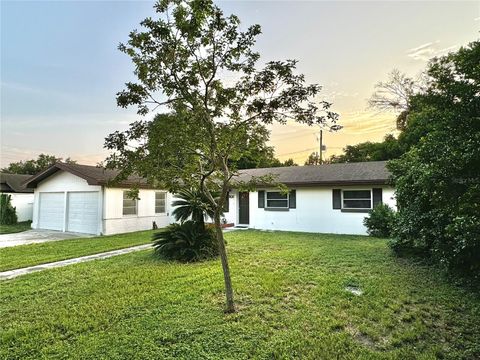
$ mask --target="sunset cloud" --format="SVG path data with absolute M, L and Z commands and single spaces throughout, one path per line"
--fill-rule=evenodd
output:
M 325 158 L 342 153 L 344 147 L 366 141 L 381 141 L 386 134 L 398 134 L 395 125 L 395 115 L 391 113 L 381 113 L 367 110 L 363 111 L 356 111 L 346 112 L 341 114 L 341 123 L 343 127 L 340 131 L 336 132 L 323 131 L 323 139 L 327 149 L 324 153 Z M 318 136 L 319 128 L 292 123 L 290 123 L 284 126 L 276 125 L 271 127 L 272 132 L 270 144 L 276 148 L 276 156 L 283 160 L 291 158 L 299 164 L 303 164 L 310 153 L 318 150 Z
M 116 49 L 116 44 L 127 39 L 128 34 L 141 19 L 152 14 L 152 4 L 148 2 L 65 2 L 64 6 L 40 2 L 9 1 L 2 5 L 4 23 L 2 29 L 8 36 L 2 37 L 2 48 L 7 56 L 2 56 L 1 103 L 0 166 L 6 166 L 9 162 L 33 158 L 42 152 L 75 159 L 83 163 L 94 164 L 103 158 L 104 137 L 116 130 L 124 131 L 131 122 L 140 119 L 135 108 L 123 109 L 117 107 L 115 94 L 124 88 L 125 81 L 135 81 L 134 65 Z M 479 21 L 478 5 L 473 2 L 452 3 L 433 7 L 428 3 L 404 2 L 401 8 L 395 3 L 386 3 L 380 7 L 374 2 L 365 2 L 360 6 L 349 7 L 342 2 L 257 2 L 253 8 L 241 2 L 220 2 L 220 6 L 225 12 L 238 14 L 245 25 L 259 23 L 263 30 L 254 49 L 262 55 L 258 65 L 260 69 L 267 61 L 299 59 L 296 74 L 304 74 L 306 82 L 324 86 L 314 101 L 326 100 L 333 103 L 332 110 L 340 114 L 339 124 L 344 128 L 336 133 L 324 131 L 323 138 L 327 148 L 325 156 L 341 153 L 343 147 L 366 141 L 381 141 L 385 134 L 395 132 L 395 113 L 374 113 L 365 109 L 376 82 L 383 79 L 392 68 L 397 68 L 411 76 L 425 69 L 426 62 L 432 57 L 445 54 L 476 38 Z M 283 159 L 292 157 L 302 165 L 308 154 L 318 149 L 319 127 L 290 123 L 285 126 L 269 126 L 272 131 L 270 144 L 275 146 L 276 155 Z M 218 73 L 227 86 L 234 84 L 239 78 L 226 73 Z M 354 25 L 339 26 L 338 19 L 357 19 Z M 374 30 L 387 28 L 394 23 L 397 30 L 386 34 Z M 59 34 L 58 18 L 76 26 L 64 26 Z M 84 16 L 92 10 L 97 16 Z
M 407 56 L 415 60 L 427 61 L 432 57 L 434 56 L 436 50 L 435 49 L 435 45 L 440 41 L 434 41 L 436 42 L 431 42 L 423 44 L 419 46 L 407 50 Z
M 415 60 L 422 61 L 428 61 L 434 57 L 442 56 L 448 53 L 457 49 L 461 46 L 457 44 L 447 47 L 443 48 L 439 48 L 438 44 L 441 42 L 437 40 L 438 41 L 426 43 L 416 47 L 407 50 L 407 56 Z

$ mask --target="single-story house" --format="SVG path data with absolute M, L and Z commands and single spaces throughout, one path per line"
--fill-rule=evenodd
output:
M 282 193 L 276 188 L 263 187 L 254 192 L 239 192 L 234 190 L 229 193 L 229 203 L 224 216 L 226 222 L 257 229 L 346 234 L 366 234 L 366 229 L 363 224 L 363 220 L 371 209 L 378 203 L 385 203 L 395 208 L 394 188 L 389 183 L 389 174 L 385 161 L 374 161 L 372 162 L 333 164 L 327 164 L 316 166 L 298 166 L 242 170 L 236 180 L 248 181 L 253 176 L 257 177 L 272 174 L 276 175 L 277 181 L 286 185 L 290 190 L 289 194 Z
M 33 175 L 0 173 L 0 193 L 11 195 L 11 205 L 16 208 L 17 219 L 20 222 L 31 220 L 33 215 L 34 193 L 33 189 L 24 187 L 24 183 Z
M 165 226 L 172 222 L 170 211 L 171 195 L 164 191 L 152 188 L 143 178 L 135 177 L 130 177 L 124 181 L 112 185 L 112 181 L 118 173 L 114 170 L 108 170 L 100 167 L 74 164 L 57 163 L 46 170 L 30 178 L 25 185 L 29 188 L 34 189 L 34 202 L 32 228 L 105 235 L 151 229 L 154 221 L 159 228 Z M 139 200 L 132 200 L 126 192 L 133 186 L 139 186 Z
M 389 174 L 384 161 L 375 162 L 336 164 L 241 170 L 235 180 L 247 181 L 251 178 L 269 174 L 277 175 L 277 180 L 289 187 L 289 194 L 283 193 L 274 187 L 261 187 L 252 192 L 241 192 L 235 189 L 231 189 L 224 215 L 224 222 L 256 229 L 355 234 L 367 234 L 362 220 L 376 204 L 383 202 L 395 208 L 394 189 L 389 183 Z M 175 221 L 171 215 L 173 195 L 163 190 L 152 188 L 143 178 L 132 177 L 113 185 L 111 181 L 117 175 L 116 171 L 93 166 L 59 163 L 28 180 L 26 186 L 34 189 L 35 196 L 32 227 L 36 228 L 97 234 L 111 234 L 150 229 L 154 221 L 159 228 Z M 140 187 L 139 200 L 131 200 L 128 196 L 128 190 L 133 186 Z

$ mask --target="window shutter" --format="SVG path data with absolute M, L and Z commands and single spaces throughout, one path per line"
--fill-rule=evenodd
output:
M 341 209 L 341 189 L 332 189 L 332 201 L 333 209 Z
M 224 202 L 223 212 L 229 212 L 229 198 L 230 192 L 227 192 L 226 197 L 225 204 Z
M 259 190 L 258 193 L 258 208 L 264 208 L 265 206 L 265 191 L 263 190 Z
M 377 204 L 381 204 L 382 202 L 382 188 L 373 188 L 373 206 L 374 208 Z
M 289 208 L 295 209 L 296 207 L 296 190 L 291 190 L 289 194 Z

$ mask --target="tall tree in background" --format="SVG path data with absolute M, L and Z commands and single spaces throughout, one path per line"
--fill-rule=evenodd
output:
M 319 156 L 318 152 L 312 152 L 307 159 L 304 164 L 305 165 L 319 165 L 321 164 L 320 160 L 320 156 Z
M 274 147 L 266 145 L 271 134 L 265 126 L 257 126 L 257 130 L 254 136 L 247 140 L 246 146 L 240 157 L 236 160 L 230 159 L 228 164 L 233 168 L 239 169 L 262 168 L 292 166 L 298 165 L 291 158 L 283 162 L 276 158 L 275 157 L 275 152 Z
M 54 156 L 55 155 L 40 154 L 37 159 L 33 159 L 29 160 L 10 163 L 7 167 L 2 169 L 1 171 L 6 173 L 19 174 L 25 174 L 34 175 L 44 170 L 58 162 L 60 162 L 64 159 Z M 69 163 L 74 163 L 76 162 L 68 158 L 63 161 Z
M 121 177 L 133 172 L 146 177 L 149 181 L 174 191 L 183 186 L 198 188 L 206 197 L 214 210 L 214 220 L 225 283 L 227 312 L 234 311 L 233 291 L 220 218 L 228 191 L 235 183 L 236 167 L 230 162 L 240 159 L 244 153 L 246 144 L 261 126 L 276 122 L 284 124 L 290 119 L 308 125 L 319 124 L 336 130 L 337 113 L 330 111 L 330 103 L 313 101 L 321 86 L 306 84 L 304 75 L 295 73 L 297 61 L 269 61 L 260 70 L 257 65 L 260 55 L 253 50 L 256 38 L 261 32 L 259 25 L 252 25 L 242 32 L 239 18 L 234 15 L 227 16 L 210 0 L 196 0 L 188 2 L 177 0 L 163 0 L 154 5 L 159 18 L 147 18 L 141 24 L 145 31 L 133 31 L 127 44 L 120 44 L 120 50 L 130 56 L 135 66 L 136 83 L 126 83 L 126 89 L 116 95 L 120 107 L 136 105 L 140 116 L 160 108 L 175 113 L 153 127 L 146 121 L 135 122 L 126 132 L 116 132 L 107 137 L 105 146 L 114 152 L 107 162 L 108 166 L 122 169 Z M 254 186 L 256 182 L 273 179 L 255 179 L 248 183 L 236 184 L 245 188 Z M 216 191 L 221 195 L 217 201 L 213 195 Z M 159 136 L 151 137 L 152 132 Z
M 427 75 L 423 72 L 414 79 L 407 76 L 395 68 L 388 76 L 388 80 L 384 82 L 378 82 L 375 86 L 375 91 L 369 100 L 369 107 L 382 111 L 388 111 L 396 114 L 396 126 L 399 133 L 396 139 L 392 134 L 387 134 L 382 142 L 365 142 L 353 145 L 348 145 L 343 149 L 344 153 L 339 155 L 332 155 L 327 162 L 334 163 L 376 161 L 396 159 L 406 152 L 414 145 L 418 143 L 422 137 L 426 135 L 430 129 L 432 124 L 424 119 L 414 118 L 412 119 L 409 115 L 412 104 L 411 103 L 412 99 L 415 95 L 425 93 L 428 86 L 429 79 Z
M 395 159 L 401 156 L 404 152 L 404 150 L 401 146 L 400 142 L 393 135 L 389 134 L 385 136 L 385 137 L 383 142 L 365 142 L 354 145 L 347 145 L 343 150 L 345 154 L 337 155 L 332 155 L 329 160 L 330 163 L 345 163 L 354 162 L 377 161 L 381 161 Z
M 264 168 L 274 166 L 275 163 L 280 163 L 281 162 L 274 157 L 274 148 L 266 144 L 269 139 L 270 133 L 265 126 L 259 126 L 255 136 L 250 139 L 247 139 L 246 146 L 240 157 L 237 159 L 229 159 L 229 165 L 233 168 L 241 169 L 258 168 Z
M 394 68 L 388 76 L 388 80 L 384 82 L 378 82 L 375 86 L 375 91 L 369 100 L 369 106 L 381 111 L 394 111 L 397 115 L 396 124 L 397 130 L 404 130 L 405 128 L 410 107 L 410 98 L 415 94 L 419 92 L 424 88 L 423 77 L 419 76 L 417 80 L 411 78 Z
M 294 166 L 298 166 L 297 162 L 296 164 L 295 161 L 291 158 L 290 158 L 286 160 L 282 163 L 280 161 L 280 164 L 275 167 L 283 167 Z

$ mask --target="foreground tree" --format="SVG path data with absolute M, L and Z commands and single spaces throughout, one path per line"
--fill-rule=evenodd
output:
M 45 170 L 54 164 L 63 160 L 62 158 L 58 158 L 53 155 L 41 154 L 35 159 L 10 163 L 7 167 L 2 169 L 2 172 L 14 174 L 25 174 L 34 175 L 40 172 Z M 68 158 L 63 161 L 69 163 L 74 163 L 76 162 Z
M 395 182 L 398 207 L 398 224 L 393 248 L 400 252 L 416 252 L 432 259 L 448 268 L 461 271 L 480 280 L 480 91 L 480 42 L 476 41 L 444 57 L 432 60 L 428 69 L 430 83 L 427 92 L 410 97 L 411 109 L 410 116 L 413 122 L 420 124 L 429 124 L 429 130 L 405 155 L 389 164 Z
M 266 124 L 277 122 L 284 124 L 290 119 L 308 125 L 317 124 L 327 126 L 334 130 L 338 129 L 336 114 L 330 110 L 331 104 L 326 102 L 315 103 L 314 99 L 320 90 L 320 85 L 306 85 L 304 76 L 295 72 L 297 62 L 293 60 L 267 62 L 262 69 L 256 68 L 260 55 L 253 50 L 256 37 L 261 33 L 259 25 L 254 25 L 241 32 L 239 18 L 234 15 L 227 16 L 210 0 L 178 1 L 163 0 L 154 5 L 159 18 L 147 18 L 141 24 L 145 31 L 133 31 L 127 44 L 120 44 L 120 50 L 130 56 L 135 66 L 136 83 L 128 82 L 124 90 L 117 94 L 118 105 L 122 107 L 136 105 L 140 116 L 156 110 L 171 111 L 172 115 L 159 115 L 153 123 L 141 121 L 135 123 L 125 132 L 116 132 L 106 138 L 106 147 L 114 152 L 107 160 L 107 166 L 122 169 L 120 177 L 133 173 L 146 177 L 149 181 L 174 192 L 183 186 L 196 188 L 204 194 L 213 209 L 215 228 L 224 277 L 226 296 L 226 312 L 234 311 L 233 289 L 221 224 L 221 216 L 228 191 L 234 185 L 250 189 L 259 181 L 266 181 L 271 179 L 254 179 L 247 183 L 235 183 L 236 169 L 233 164 L 244 154 L 252 138 L 258 137 L 257 131 Z M 220 194 L 216 200 L 214 193 Z

